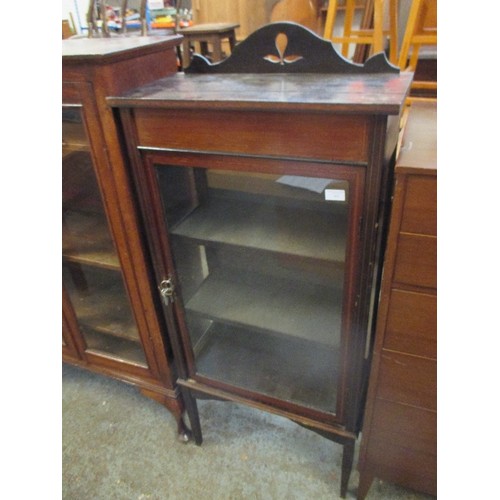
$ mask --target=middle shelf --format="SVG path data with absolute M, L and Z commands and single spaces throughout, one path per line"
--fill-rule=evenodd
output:
M 231 199 L 223 195 L 218 195 L 214 189 L 213 194 L 207 202 L 196 209 L 172 229 L 172 234 L 186 237 L 203 242 L 215 242 L 311 258 L 343 262 L 345 258 L 345 250 L 347 226 L 347 217 L 334 218 L 327 212 L 308 210 L 299 210 L 291 207 L 252 202 L 245 199 Z
M 288 335 L 293 337 L 304 338 L 323 344 L 336 347 L 340 342 L 342 291 L 334 286 L 329 287 L 270 276 L 256 275 L 255 273 L 233 272 L 218 270 L 209 275 L 185 305 L 187 311 L 220 322 Z
M 116 252 L 109 233 L 109 229 L 104 214 L 100 214 L 72 211 L 64 212 L 62 229 L 63 243 L 63 255 L 66 260 L 119 271 L 120 265 Z

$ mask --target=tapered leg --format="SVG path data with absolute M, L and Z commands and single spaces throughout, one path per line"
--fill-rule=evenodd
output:
M 343 445 L 342 473 L 341 478 L 341 489 L 340 494 L 341 498 L 345 498 L 347 491 L 348 485 L 353 463 L 355 443 L 354 441 L 350 441 Z
M 186 388 L 182 387 L 181 391 L 186 409 L 189 419 L 191 426 L 191 430 L 196 444 L 201 445 L 203 440 L 199 416 L 196 399 L 192 395 L 190 390 Z

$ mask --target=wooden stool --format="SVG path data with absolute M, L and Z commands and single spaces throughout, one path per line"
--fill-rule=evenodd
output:
M 222 45 L 221 43 L 223 39 L 228 39 L 231 52 L 234 48 L 236 42 L 235 29 L 239 27 L 239 24 L 233 23 L 205 23 L 185 28 L 181 28 L 176 32 L 184 36 L 182 44 L 182 64 L 183 68 L 187 68 L 191 62 L 190 51 L 190 43 L 199 41 L 201 54 L 205 56 L 208 54 L 208 44 L 211 44 L 213 48 L 212 57 L 211 55 L 212 62 L 218 62 L 222 60 Z
M 345 0 L 345 5 L 340 6 L 338 0 L 329 0 L 324 33 L 324 38 L 342 44 L 342 55 L 347 58 L 350 44 L 366 44 L 371 45 L 373 54 L 384 51 L 384 36 L 389 35 L 389 60 L 396 66 L 398 62 L 398 0 L 366 0 L 363 7 L 364 11 L 363 18 L 359 29 L 353 29 L 354 14 L 356 9 L 360 8 L 355 0 Z M 342 36 L 334 36 L 335 20 L 338 11 L 341 7 L 345 9 L 343 32 Z M 389 9 L 389 29 L 385 31 L 383 26 L 384 16 L 384 9 L 387 4 Z M 356 57 L 354 62 L 364 62 Z

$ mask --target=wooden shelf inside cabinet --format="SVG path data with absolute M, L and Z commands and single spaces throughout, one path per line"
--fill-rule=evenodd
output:
M 172 230 L 172 234 L 189 238 L 201 242 L 220 243 L 316 259 L 343 262 L 345 258 L 346 225 L 344 217 L 339 217 L 337 221 L 332 220 L 331 214 L 296 209 L 281 205 L 271 205 L 245 200 L 242 196 L 241 201 L 214 196 L 206 204 L 199 207 Z
M 304 177 L 296 176 L 282 176 L 256 173 L 250 178 L 243 173 L 236 171 L 208 171 L 206 175 L 209 181 L 209 185 L 215 189 L 239 191 L 245 193 L 261 196 L 271 196 L 278 199 L 281 198 L 290 202 L 298 200 L 315 203 L 318 203 L 319 188 L 315 191 L 301 187 L 301 182 L 312 182 L 316 188 L 313 178 L 304 179 Z M 336 179 L 329 179 L 328 188 L 342 189 L 347 197 L 348 189 L 348 182 Z M 319 182 L 323 184 L 324 179 L 319 179 Z
M 72 209 L 77 210 L 103 214 L 103 209 L 102 202 L 99 196 L 99 190 L 93 167 L 92 159 L 90 153 L 87 149 L 78 150 L 66 150 L 67 154 L 63 155 L 62 169 L 63 189 L 63 195 L 62 202 L 64 211 Z
M 100 332 L 90 329 L 83 325 L 82 329 L 85 336 L 85 340 L 88 350 L 101 354 L 105 352 L 107 356 L 121 360 L 123 360 L 147 367 L 147 362 L 143 351 L 140 345 L 139 341 L 111 335 L 104 335 Z
M 120 269 L 120 264 L 110 237 L 106 219 L 102 216 L 79 212 L 70 211 L 64 214 L 63 225 L 63 256 L 65 260 L 119 271 Z
M 139 341 L 139 337 L 135 323 L 126 300 L 121 275 L 103 270 L 94 269 L 90 266 L 86 271 L 85 276 L 89 280 L 81 283 L 79 287 L 70 280 L 65 280 L 66 286 L 71 297 L 73 306 L 80 324 L 94 331 L 104 334 L 135 341 Z M 69 272 L 73 263 L 67 261 L 64 272 Z
M 302 282 L 298 284 L 286 279 L 240 272 L 236 275 L 226 270 L 213 273 L 205 280 L 197 292 L 186 304 L 186 309 L 204 317 L 221 322 L 301 338 L 307 333 L 309 339 L 325 346 L 338 347 L 340 340 L 341 310 L 339 300 L 342 296 L 341 289 Z
M 312 341 L 276 335 L 251 329 L 210 321 L 207 330 L 200 340 L 196 349 L 197 355 L 197 365 L 200 373 L 245 389 L 249 389 L 284 400 L 297 402 L 311 408 L 319 408 L 326 412 L 334 413 L 337 393 L 331 389 L 336 386 L 339 375 L 335 368 L 338 364 L 339 353 L 336 348 Z M 325 371 L 325 367 L 332 368 Z
M 65 148 L 70 149 L 84 149 L 90 151 L 88 140 L 81 122 L 64 122 L 63 131 L 63 151 Z

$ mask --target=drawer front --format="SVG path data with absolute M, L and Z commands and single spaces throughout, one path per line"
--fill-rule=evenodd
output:
M 406 191 L 401 228 L 402 232 L 417 233 L 436 236 L 437 232 L 437 182 L 435 176 L 408 176 L 407 180 Z
M 437 414 L 433 411 L 381 400 L 377 399 L 375 404 L 371 427 L 370 439 L 376 439 L 397 447 L 406 448 L 408 453 L 415 452 L 436 456 L 437 452 Z
M 398 353 L 383 349 L 381 353 L 377 397 L 390 401 L 433 410 L 437 408 L 436 394 L 437 372 L 435 360 Z
M 434 236 L 427 236 L 404 233 L 401 233 L 398 238 L 397 251 L 393 282 L 403 284 L 436 289 L 437 284 L 437 278 L 436 274 L 437 262 L 437 238 Z
M 367 454 L 367 463 L 374 465 L 372 470 L 376 476 L 388 481 L 422 492 L 432 495 L 436 495 L 437 489 L 437 460 L 436 456 L 394 445 L 378 439 L 372 439 Z
M 436 358 L 437 352 L 437 299 L 435 295 L 392 289 L 390 299 L 384 341 L 384 348 L 425 357 Z
M 139 145 L 144 147 L 245 154 L 254 155 L 320 159 L 330 161 L 367 162 L 370 124 L 370 119 L 362 116 L 331 116 L 320 114 L 304 114 L 269 112 L 256 112 L 246 113 L 227 111 L 158 110 L 144 109 L 136 109 L 135 114 Z

